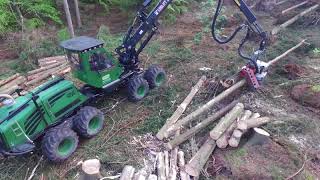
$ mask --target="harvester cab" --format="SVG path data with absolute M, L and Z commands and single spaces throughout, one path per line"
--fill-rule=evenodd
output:
M 72 72 L 74 77 L 91 86 L 97 88 L 106 88 L 109 84 L 118 80 L 123 71 L 123 68 L 115 58 L 103 48 L 104 43 L 102 41 L 89 37 L 81 36 L 62 42 L 61 45 L 66 51 L 67 57 L 70 63 L 72 68 Z

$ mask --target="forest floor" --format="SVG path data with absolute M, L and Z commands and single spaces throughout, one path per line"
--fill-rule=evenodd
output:
M 95 138 L 88 140 L 82 140 L 78 149 L 70 159 L 61 164 L 51 164 L 44 159 L 36 171 L 36 178 L 43 177 L 47 179 L 74 179 L 79 169 L 77 162 L 96 157 L 102 161 L 102 175 L 115 175 L 121 172 L 124 165 L 132 165 L 138 168 L 144 166 L 144 151 L 141 145 L 133 143 L 134 138 L 140 138 L 148 134 L 155 134 L 186 96 L 191 88 L 203 74 L 212 79 L 222 79 L 235 75 L 246 63 L 239 58 L 236 50 L 239 39 L 227 45 L 219 45 L 213 41 L 207 25 L 211 23 L 208 18 L 212 13 L 204 5 L 194 4 L 186 13 L 177 18 L 176 22 L 170 25 L 161 25 L 160 31 L 148 46 L 141 57 L 142 64 L 146 67 L 150 64 L 161 64 L 167 72 L 168 78 L 165 86 L 151 91 L 149 95 L 143 101 L 136 103 L 131 103 L 126 100 L 125 92 L 119 91 L 100 100 L 96 105 L 106 112 L 106 124 L 104 130 Z M 292 53 L 271 69 L 270 73 L 262 91 L 254 92 L 244 89 L 237 93 L 245 104 L 246 108 L 272 118 L 273 122 L 264 127 L 272 136 L 272 142 L 262 146 L 249 146 L 243 142 L 239 148 L 222 150 L 217 149 L 213 155 L 214 159 L 208 164 L 200 179 L 284 179 L 295 173 L 303 166 L 302 172 L 294 178 L 299 179 L 317 179 L 320 175 L 320 110 L 305 106 L 293 100 L 290 95 L 291 90 L 294 85 L 304 83 L 319 84 L 320 80 L 320 55 L 313 54 L 304 47 Z M 266 56 L 263 60 L 267 61 L 272 59 L 306 38 L 313 45 L 320 48 L 320 26 L 305 26 L 305 18 L 278 35 L 277 40 L 268 47 Z M 12 157 L 0 160 L 0 179 L 23 179 L 30 173 L 41 157 L 41 151 L 37 150 L 34 154 L 20 157 Z M 116 10 L 110 17 L 97 13 L 95 21 L 90 21 L 93 15 L 86 16 L 84 21 L 88 23 L 80 34 L 95 36 L 100 25 L 104 24 L 109 27 L 112 33 L 125 30 L 128 23 L 128 16 Z M 213 93 L 207 89 L 203 89 L 195 98 L 185 114 L 187 114 L 206 102 L 211 98 Z M 279 21 L 276 15 L 258 11 L 260 21 L 269 32 Z M 286 64 L 295 64 L 304 69 L 304 76 L 293 79 L 284 69 Z M 200 133 L 196 138 L 199 146 L 205 137 L 204 133 Z M 225 30 L 230 33 L 236 26 L 230 22 Z M 229 6 L 225 12 L 239 11 Z M 191 151 L 188 142 L 183 147 L 189 152 Z M 205 72 L 198 69 L 205 67 L 212 69 Z M 187 154 L 187 159 L 192 155 Z

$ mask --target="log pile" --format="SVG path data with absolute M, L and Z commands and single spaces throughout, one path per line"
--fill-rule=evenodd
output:
M 281 12 L 279 15 L 279 16 L 287 14 L 287 13 L 309 4 L 312 5 L 306 9 L 303 10 L 297 14 L 296 15 L 280 25 L 275 27 L 271 32 L 272 35 L 275 35 L 282 31 L 286 28 L 294 23 L 301 18 L 312 12 L 317 10 L 319 7 L 319 3 L 314 4 L 316 3 L 311 2 L 308 0 L 302 2 L 301 3 L 295 4 L 292 6 L 281 11 Z M 277 6 L 290 2 L 291 1 L 285 0 L 276 3 Z
M 26 90 L 29 90 L 38 85 L 42 82 L 53 76 L 62 76 L 70 72 L 72 70 L 71 69 L 66 60 L 65 56 L 57 56 L 55 57 L 51 57 L 40 59 L 38 61 L 40 67 L 37 69 L 28 72 L 24 75 L 18 74 L 16 74 L 10 77 L 5 80 L 0 81 L 0 93 L 3 94 L 13 94 L 17 89 L 22 88 Z

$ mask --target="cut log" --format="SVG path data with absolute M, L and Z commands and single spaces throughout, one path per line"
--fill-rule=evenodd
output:
M 30 71 L 27 73 L 28 76 L 36 74 L 44 71 L 49 70 L 56 67 L 60 66 L 66 62 L 57 62 L 53 64 L 45 67 L 41 67 L 41 68 Z
M 259 127 L 270 122 L 271 120 L 271 119 L 267 117 L 262 117 L 264 118 L 253 118 L 246 121 L 248 128 L 248 129 L 252 128 Z
M 184 112 L 198 91 L 199 91 L 206 79 L 205 75 L 204 77 L 203 75 L 198 82 L 192 89 L 189 94 L 185 99 L 178 107 L 177 109 L 172 116 L 168 119 L 166 123 L 159 131 L 156 136 L 159 140 L 162 140 L 164 138 L 164 134 L 167 129 L 172 125 L 178 121 L 178 120 Z
M 27 86 L 31 86 L 41 82 L 42 81 L 48 78 L 58 71 L 59 72 L 61 70 L 65 69 L 66 67 L 65 68 L 66 65 L 62 66 L 60 66 L 56 68 L 46 72 L 38 77 L 27 82 L 26 84 Z
M 298 4 L 286 9 L 281 12 L 283 14 L 284 14 L 295 9 L 300 7 L 308 3 L 309 1 L 310 0 L 305 0 L 307 1 L 304 1 Z
M 65 61 L 66 60 L 66 56 L 64 55 L 60 55 L 62 56 L 55 56 L 49 57 L 38 59 L 38 63 L 40 63 L 38 64 L 52 61 L 58 61 L 56 62 Z
M 185 167 L 185 171 L 191 176 L 197 177 L 199 176 L 201 171 L 208 160 L 210 156 L 213 152 L 216 146 L 215 140 L 209 137 L 202 147 L 199 150 L 196 154 L 196 155 L 192 157 L 192 158 L 189 162 Z
M 275 35 L 279 33 L 279 32 L 287 27 L 292 24 L 300 18 L 311 12 L 315 10 L 319 7 L 319 4 L 317 4 L 313 6 L 304 11 L 297 15 L 292 18 L 279 26 L 274 28 L 272 31 L 272 35 Z
M 26 80 L 26 78 L 22 76 L 19 76 L 19 77 L 11 81 L 0 88 L 0 91 L 7 91 L 11 89 L 13 88 L 11 87 L 14 87 L 22 85 Z
M 38 78 L 43 75 L 49 73 L 51 73 L 52 76 L 55 72 L 56 73 L 60 72 L 60 71 L 65 69 L 68 68 L 68 64 L 63 63 L 65 64 L 60 64 L 60 65 L 53 68 L 48 69 L 44 71 L 36 73 L 37 74 L 33 74 L 27 77 L 28 81 L 31 81 Z
M 101 165 L 100 161 L 97 159 L 93 159 L 85 161 L 82 164 L 82 171 L 80 179 L 83 180 L 97 180 L 101 178 L 102 177 L 100 173 L 100 169 Z
M 0 87 L 5 85 L 18 78 L 19 76 L 20 78 L 20 74 L 16 74 L 10 77 L 5 80 L 2 80 L 0 83 Z
M 149 174 L 148 180 L 157 180 L 158 178 L 156 175 L 152 174 L 150 176 Z
M 169 162 L 169 152 L 168 151 L 164 151 L 164 155 L 165 165 L 165 173 L 166 177 L 169 177 L 170 168 L 168 167 L 170 167 Z
M 184 133 L 176 137 L 172 140 L 167 143 L 166 146 L 170 149 L 172 149 L 189 139 L 197 133 L 203 129 L 207 127 L 213 122 L 225 115 L 228 112 L 233 108 L 234 108 L 238 101 L 233 101 L 233 102 L 223 108 L 209 117 L 192 128 L 188 130 Z M 169 134 L 167 135 L 170 135 L 170 132 L 168 132 Z M 176 124 L 179 125 L 179 122 Z
M 231 137 L 228 142 L 231 147 L 238 147 L 240 143 L 241 138 L 245 132 L 246 133 L 250 128 L 260 127 L 260 126 L 265 124 L 271 121 L 270 118 L 266 117 L 262 117 L 264 118 L 251 118 L 246 121 L 245 121 L 247 125 L 247 129 L 243 130 L 236 129 L 233 133 Z
M 193 121 L 202 114 L 209 111 L 213 106 L 237 90 L 242 87 L 246 84 L 246 80 L 244 79 L 238 82 L 234 85 L 217 96 L 213 99 L 211 100 L 203 106 L 198 109 L 190 114 L 184 118 L 178 121 L 174 126 L 175 126 L 178 124 L 179 124 L 177 128 L 178 129 L 182 126 L 184 126 Z
M 218 147 L 222 149 L 226 148 L 228 145 L 228 141 L 233 132 L 237 127 L 237 123 L 239 122 L 234 122 L 225 132 L 216 142 Z M 248 110 L 246 110 L 239 121 L 240 122 L 244 121 L 249 118 L 252 114 L 252 112 Z
M 180 173 L 180 179 L 183 180 L 190 180 L 190 176 L 186 173 L 184 169 L 185 167 L 185 162 L 184 153 L 183 151 L 179 151 L 178 154 L 178 158 Z
M 228 114 L 224 116 L 210 133 L 210 137 L 215 140 L 218 140 L 223 134 L 232 124 L 243 112 L 244 110 L 244 106 L 242 103 L 238 103 Z
M 4 89 L 0 89 L 0 94 L 9 94 L 9 95 L 13 94 L 16 90 L 17 89 L 21 88 L 17 85 L 13 85 L 15 86 L 11 86 L 10 88 Z
M 134 176 L 135 168 L 131 166 L 125 166 L 121 174 L 120 180 L 132 180 L 133 176 Z
M 178 151 L 179 151 L 178 147 L 177 147 L 173 149 L 170 154 L 170 165 L 169 178 L 167 179 L 171 180 L 175 180 L 177 179 L 177 175 L 178 165 L 177 167 Z
M 270 61 L 268 63 L 269 67 L 271 65 L 273 65 L 286 56 L 290 53 L 298 48 L 304 44 L 305 44 L 305 41 L 307 40 L 302 40 L 300 43 L 288 50 L 281 55 Z
M 158 176 L 158 180 L 166 180 L 166 176 L 165 163 L 164 153 L 163 152 L 159 152 L 161 153 L 158 153 L 158 155 L 157 159 L 158 157 L 157 161 L 158 159 L 157 168 Z

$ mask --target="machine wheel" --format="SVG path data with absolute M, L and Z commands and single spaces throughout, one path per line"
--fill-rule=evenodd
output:
M 150 88 L 152 89 L 160 86 L 164 83 L 166 78 L 166 74 L 163 68 L 160 67 L 155 65 L 151 65 L 153 66 L 150 66 L 146 72 L 145 71 L 144 77 L 148 82 Z
M 86 138 L 90 138 L 96 135 L 102 130 L 103 126 L 104 116 L 102 112 L 96 108 L 90 106 L 86 106 L 80 109 L 80 110 L 74 118 L 73 123 L 75 131 L 81 136 Z
M 43 153 L 50 161 L 55 162 L 61 162 L 65 160 L 72 155 L 75 151 L 78 145 L 79 140 L 77 135 L 71 128 L 65 127 L 61 127 L 59 126 L 48 131 L 43 138 L 42 143 L 42 151 Z
M 148 93 L 149 91 L 149 86 L 147 81 L 141 77 L 139 76 L 135 76 L 129 80 L 128 87 L 128 96 L 129 100 L 134 102 L 142 100 Z

